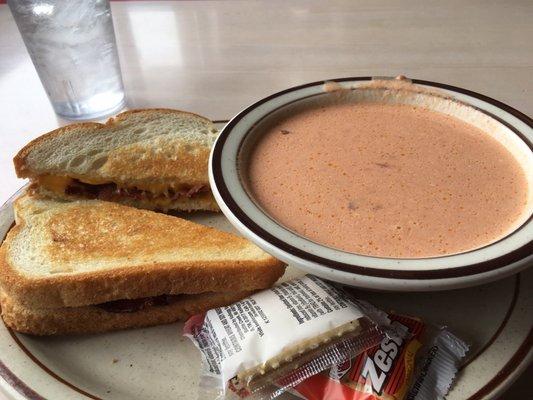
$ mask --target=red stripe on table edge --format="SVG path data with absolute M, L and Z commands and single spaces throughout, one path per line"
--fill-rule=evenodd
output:
M 122 2 L 124 3 L 130 1 L 151 1 L 149 0 L 110 0 L 110 2 L 114 3 L 118 2 Z M 7 4 L 7 1 L 5 0 L 0 0 L 0 4 Z M 176 0 L 178 1 L 182 1 L 184 0 Z M 198 1 L 200 0 L 195 0 Z

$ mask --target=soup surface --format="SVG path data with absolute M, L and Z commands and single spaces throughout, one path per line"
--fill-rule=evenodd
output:
M 497 141 L 481 130 L 458 119 L 420 107 L 376 103 L 360 104 L 351 103 L 312 108 L 286 118 L 270 128 L 256 144 L 249 160 L 248 183 L 252 195 L 260 206 L 274 219 L 293 231 L 318 243 L 354 253 L 383 257 L 416 258 L 453 254 L 481 247 L 497 240 L 509 232 L 526 207 L 528 191 L 525 173 L 511 153 Z

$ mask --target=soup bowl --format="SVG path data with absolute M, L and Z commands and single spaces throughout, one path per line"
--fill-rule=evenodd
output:
M 315 82 L 287 89 L 260 100 L 240 112 L 223 128 L 212 150 L 209 167 L 210 183 L 215 197 L 222 211 L 229 220 L 243 235 L 274 256 L 298 268 L 326 279 L 353 286 L 379 290 L 404 291 L 431 291 L 472 286 L 499 279 L 522 270 L 533 264 L 533 123 L 532 119 L 507 105 L 486 96 L 464 89 L 440 83 L 413 79 L 407 85 L 393 78 L 352 77 Z M 255 199 L 248 187 L 247 180 L 250 155 L 257 142 L 272 124 L 309 106 L 327 105 L 333 102 L 346 101 L 358 103 L 378 102 L 419 106 L 454 117 L 479 128 L 505 146 L 523 168 L 528 186 L 527 203 L 520 216 L 501 238 L 482 247 L 460 253 L 426 258 L 388 258 L 356 254 L 330 247 L 306 238 L 283 225 L 270 216 Z

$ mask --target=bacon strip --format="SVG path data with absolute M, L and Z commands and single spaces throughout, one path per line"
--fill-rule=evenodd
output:
M 140 311 L 149 307 L 169 305 L 181 299 L 183 295 L 161 295 L 157 296 L 134 299 L 124 299 L 98 304 L 96 306 L 108 312 L 115 313 L 131 313 Z
M 190 187 L 185 187 L 179 190 L 169 189 L 165 194 L 158 194 L 135 188 L 121 188 L 113 183 L 94 185 L 88 184 L 74 179 L 65 189 L 66 194 L 107 201 L 112 201 L 127 198 L 133 198 L 139 200 L 145 199 L 150 200 L 158 198 L 162 198 L 174 200 L 181 198 L 190 198 L 200 193 L 204 193 L 210 191 L 207 185 L 194 185 Z

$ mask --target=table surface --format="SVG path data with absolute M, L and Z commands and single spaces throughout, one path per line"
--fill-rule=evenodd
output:
M 235 1 L 125 1 L 111 3 L 128 104 L 128 108 L 168 107 L 192 111 L 214 119 L 228 119 L 250 103 L 276 91 L 307 82 L 345 76 L 392 76 L 403 74 L 409 77 L 442 82 L 480 92 L 504 102 L 529 115 L 533 114 L 533 1 L 434 0 L 385 1 L 381 0 L 337 1 L 276 1 L 263 2 Z M 16 178 L 11 161 L 16 152 L 32 138 L 69 122 L 55 116 L 7 6 L 0 4 L 0 204 L 25 182 Z M 527 378 L 533 378 L 533 367 L 506 394 L 505 399 L 521 399 L 530 396 Z

